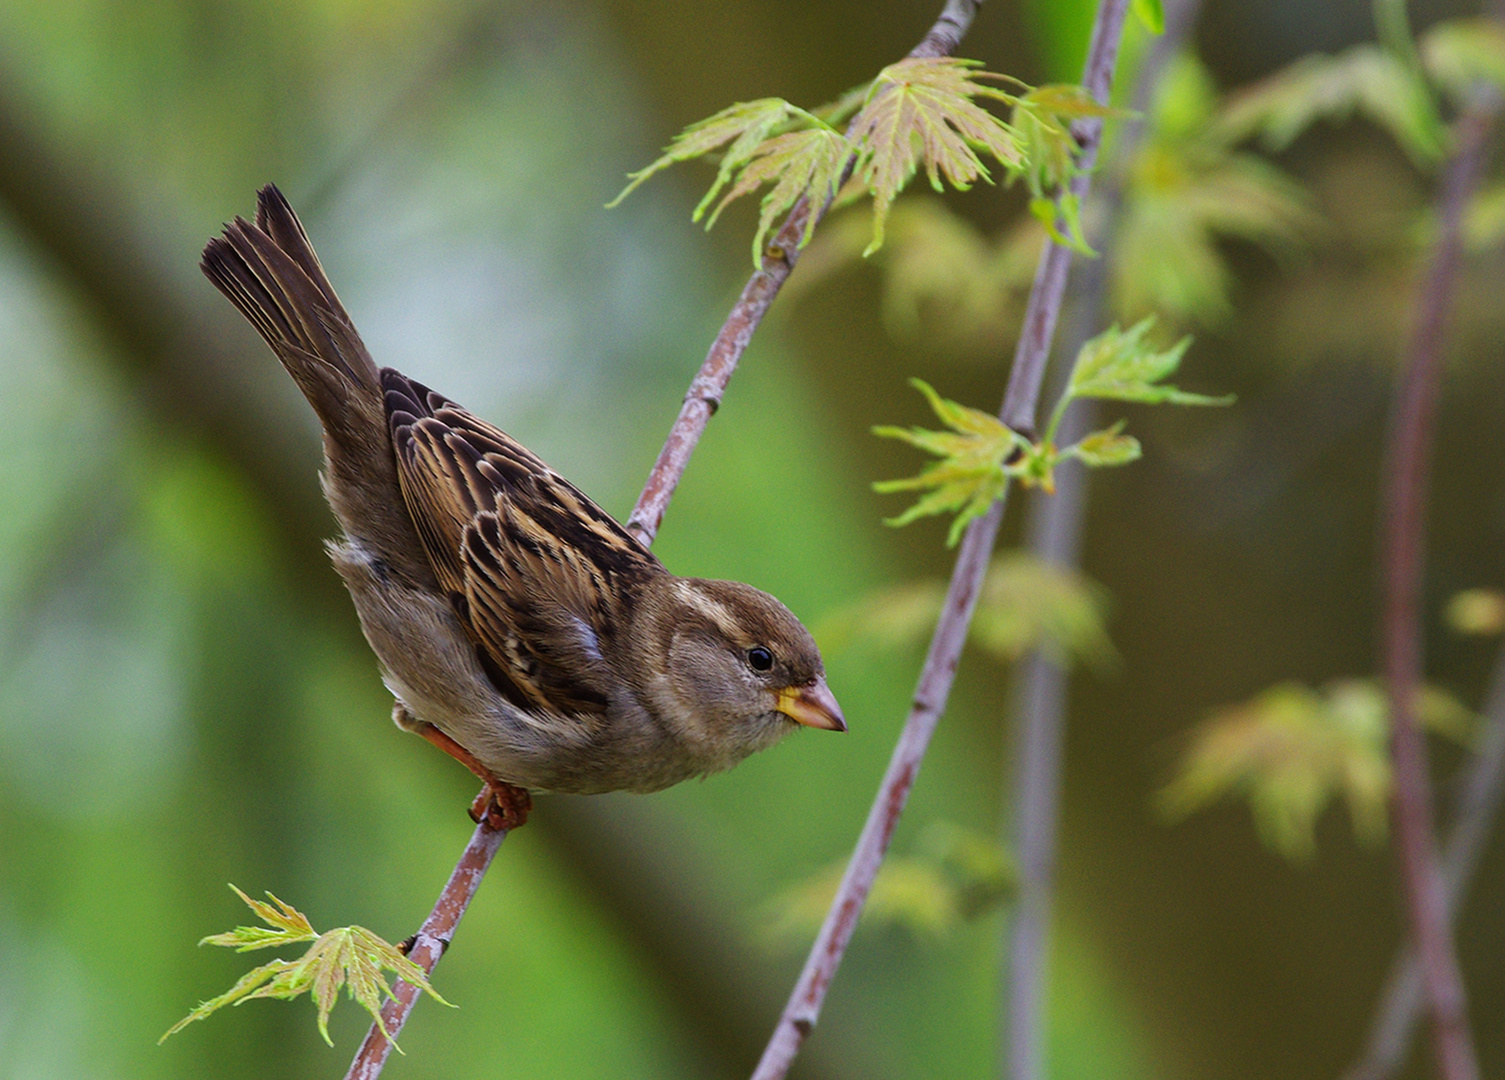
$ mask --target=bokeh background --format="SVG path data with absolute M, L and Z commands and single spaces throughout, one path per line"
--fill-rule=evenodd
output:
M 357 922 L 398 941 L 417 927 L 469 833 L 470 776 L 387 721 L 390 703 L 320 543 L 334 528 L 318 496 L 315 420 L 273 358 L 196 270 L 202 242 L 274 180 L 296 205 L 372 352 L 497 422 L 619 515 L 627 511 L 710 338 L 747 272 L 748 211 L 733 212 L 707 237 L 688 221 L 709 169 L 671 170 L 610 212 L 602 204 L 683 125 L 734 101 L 774 95 L 813 105 L 904 54 L 936 15 L 936 2 L 753 0 L 671 4 L 406 0 L 0 0 L 0 734 L 0 1078 L 340 1076 L 366 1024 L 343 1005 L 326 1049 L 305 1006 L 252 1002 L 155 1046 L 158 1034 L 256 960 L 193 944 L 248 917 L 225 883 L 293 901 L 321 928 Z M 1333 225 L 1322 245 L 1289 262 L 1234 245 L 1237 314 L 1198 335 L 1179 382 L 1240 397 L 1228 411 L 1133 413 L 1146 460 L 1094 479 L 1084 567 L 1110 591 L 1120 671 L 1074 680 L 1050 1003 L 1051 1074 L 1092 1078 L 1331 1077 L 1355 1054 L 1401 929 L 1392 855 L 1357 843 L 1340 813 L 1322 819 L 1316 859 L 1294 866 L 1260 846 L 1245 809 L 1231 805 L 1172 828 L 1152 810 L 1183 732 L 1216 708 L 1289 677 L 1315 682 L 1374 671 L 1376 490 L 1390 378 L 1407 322 L 1415 251 L 1384 241 L 1429 200 L 1432 183 L 1372 127 L 1321 127 L 1281 157 Z M 458 1011 L 421 1003 L 391 1077 L 745 1076 L 801 963 L 804 945 L 765 934 L 769 901 L 848 852 L 904 715 L 921 653 L 850 645 L 826 656 L 853 730 L 842 738 L 807 731 L 727 774 L 647 798 L 540 799 L 531 825 L 508 839 L 436 979 Z M 886 332 L 874 275 L 851 271 L 804 293 L 761 329 L 671 508 L 656 551 L 678 573 L 745 579 L 773 592 L 814 625 L 883 587 L 945 573 L 942 523 L 885 529 L 900 504 L 869 484 L 915 471 L 914 452 L 870 436 L 871 425 L 925 420 L 907 375 L 985 409 L 1000 398 L 1008 350 L 957 351 Z M 862 928 L 797 1073 L 800 1077 L 970 1077 L 995 1071 L 1001 908 L 940 935 Z M 1437 612 L 1458 588 L 1505 585 L 1505 331 L 1498 261 L 1475 258 L 1466 275 L 1441 418 L 1427 603 L 1429 678 L 1477 706 L 1495 646 L 1447 634 Z M 903 853 L 937 820 L 996 833 L 1004 797 L 1009 669 L 971 653 L 895 843 Z M 1194 37 L 1219 86 L 1234 87 L 1306 53 L 1372 37 L 1369 6 L 1359 0 L 1251 0 L 1211 4 Z M 1077 77 L 1090 13 L 1083 0 L 989 0 L 962 52 L 1032 82 Z M 1495 840 L 1462 917 L 1460 945 L 1485 1075 L 1505 1072 L 1505 842 Z M 1018 194 L 985 189 L 951 203 L 988 229 L 1020 212 Z M 1462 3 L 1418 3 L 1417 24 L 1472 10 Z M 1438 749 L 1438 790 L 1447 795 L 1460 754 Z

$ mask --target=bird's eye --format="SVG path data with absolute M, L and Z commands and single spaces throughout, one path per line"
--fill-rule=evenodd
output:
M 773 664 L 773 656 L 770 650 L 760 645 L 747 650 L 747 662 L 753 670 L 763 672 L 769 670 Z

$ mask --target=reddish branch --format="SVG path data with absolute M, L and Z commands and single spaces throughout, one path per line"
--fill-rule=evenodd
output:
M 478 825 L 433 910 L 409 945 L 408 957 L 430 973 L 448 947 L 452 936 L 508 831 L 490 828 L 484 821 Z M 379 1075 L 393 1045 L 374 1023 L 347 1072 L 347 1080 L 372 1080 Z M 416 986 L 399 980 L 394 989 L 394 996 L 382 1009 L 382 1022 L 394 1039 L 399 1034 L 420 992 Z
M 835 898 L 784 1011 L 754 1073 L 753 1080 L 782 1080 L 817 1020 L 824 998 L 843 956 L 947 700 L 1006 501 L 1001 497 L 986 516 L 971 523 L 961 544 L 943 608 L 919 680 L 912 707 Z M 1032 431 L 1045 366 L 1064 291 L 1070 251 L 1048 243 L 1039 263 L 1000 416 L 1014 430 Z M 1106 102 L 1129 0 L 1103 0 L 1097 13 L 1083 83 L 1096 101 Z M 1090 121 L 1077 130 L 1080 172 L 1071 189 L 1079 197 L 1086 194 L 1101 132 L 1101 121 Z
M 1455 918 L 1497 814 L 1505 787 L 1505 648 L 1497 656 L 1483 714 L 1486 724 L 1476 757 L 1465 773 L 1455 803 L 1452 828 L 1443 852 L 1441 869 L 1449 918 Z M 1345 1073 L 1345 1080 L 1390 1080 L 1403 1066 L 1425 998 L 1416 951 L 1408 941 L 1397 958 L 1372 1025 L 1369 1041 L 1361 1058 Z
M 1385 481 L 1385 523 L 1383 656 L 1392 720 L 1391 742 L 1395 777 L 1393 816 L 1409 917 L 1433 1025 L 1439 1069 L 1444 1080 L 1477 1080 L 1478 1068 L 1467 1020 L 1466 1001 L 1434 839 L 1432 804 L 1426 748 L 1415 713 L 1422 676 L 1420 608 L 1428 479 L 1448 317 L 1462 253 L 1461 220 L 1482 171 L 1484 143 L 1499 103 L 1493 93 L 1467 110 L 1461 120 L 1457 148 L 1446 169 L 1441 196 L 1439 237 L 1419 296 L 1417 317 L 1394 407 Z
M 751 277 L 714 340 L 705 361 L 692 380 L 678 415 L 626 525 L 646 546 L 652 544 L 672 495 L 752 336 L 797 261 L 800 240 L 811 212 L 822 215 L 826 208 L 813 209 L 807 201 L 799 201 L 764 252 L 759 269 Z M 507 832 L 491 829 L 484 823 L 478 826 L 410 952 L 410 957 L 431 973 Z M 948 0 L 942 14 L 910 56 L 947 55 L 963 37 L 981 0 Z M 390 1052 L 390 1044 L 374 1023 L 347 1074 L 347 1080 L 374 1080 Z M 382 1010 L 383 1023 L 395 1038 L 418 996 L 417 988 L 398 981 L 394 997 Z

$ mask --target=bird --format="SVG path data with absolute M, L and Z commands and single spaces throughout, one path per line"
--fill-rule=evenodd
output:
M 343 536 L 325 543 L 393 697 L 393 720 L 452 755 L 485 783 L 470 816 L 499 830 L 525 823 L 534 793 L 650 792 L 728 768 L 799 727 L 847 731 L 813 636 L 782 602 L 747 584 L 673 575 L 643 544 L 569 481 L 504 432 L 419 382 L 372 360 L 286 197 L 271 183 L 259 191 L 254 222 L 237 216 L 203 250 L 201 270 L 262 337 L 311 405 L 323 428 L 322 488 Z

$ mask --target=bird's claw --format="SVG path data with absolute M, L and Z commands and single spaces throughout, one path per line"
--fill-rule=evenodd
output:
M 532 805 L 530 793 L 525 789 L 504 783 L 488 782 L 473 802 L 468 814 L 475 823 L 484 823 L 494 830 L 510 830 L 525 824 Z

